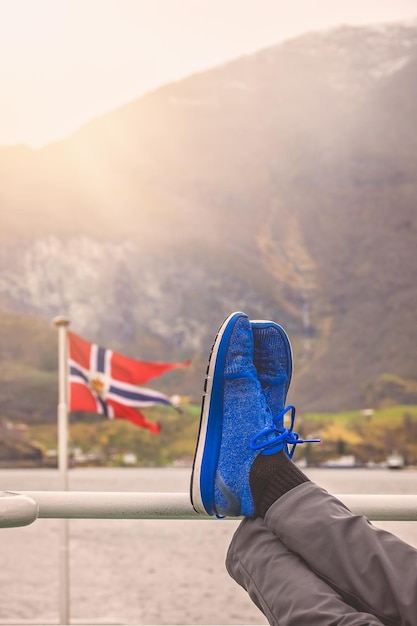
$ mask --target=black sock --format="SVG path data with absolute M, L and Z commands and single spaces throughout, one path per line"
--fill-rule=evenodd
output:
M 256 458 L 252 466 L 250 473 L 250 486 L 255 506 L 256 514 L 263 518 L 270 506 L 280 497 L 295 487 L 309 480 L 305 474 L 289 459 L 283 450 L 281 451 L 272 455 L 267 455 L 259 454 Z

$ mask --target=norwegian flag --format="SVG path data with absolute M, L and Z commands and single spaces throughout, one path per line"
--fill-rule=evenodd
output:
M 172 369 L 189 366 L 190 360 L 183 363 L 155 363 L 138 361 L 114 352 L 109 349 L 90 343 L 72 332 L 68 332 L 69 362 L 69 411 L 83 411 L 101 414 L 111 419 L 115 418 L 126 419 L 154 433 L 158 433 L 161 425 L 150 422 L 137 409 L 151 406 L 157 404 L 174 406 L 170 398 L 164 394 L 148 388 L 139 386 L 151 379 L 159 376 Z

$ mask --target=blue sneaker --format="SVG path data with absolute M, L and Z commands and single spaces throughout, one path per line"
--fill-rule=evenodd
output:
M 254 341 L 250 321 L 244 313 L 238 312 L 229 316 L 220 328 L 213 346 L 208 365 L 198 438 L 191 477 L 191 501 L 196 512 L 220 517 L 229 516 L 254 516 L 255 509 L 249 483 L 249 475 L 254 459 L 261 453 L 271 454 L 283 449 L 286 444 L 286 437 L 275 427 L 270 409 L 263 394 L 254 363 Z
M 272 423 L 263 433 L 259 433 L 251 442 L 251 447 L 255 449 L 262 448 L 262 442 L 264 435 L 270 435 L 271 431 L 282 436 L 284 443 L 284 450 L 288 457 L 292 458 L 298 444 L 308 441 L 300 439 L 298 433 L 293 431 L 295 419 L 295 407 L 291 405 L 285 406 L 286 399 L 292 376 L 292 351 L 290 342 L 287 334 L 283 328 L 275 322 L 264 320 L 252 320 L 251 324 L 254 340 L 254 363 L 265 398 L 272 415 Z M 284 422 L 287 414 L 290 414 L 290 424 L 287 429 Z M 320 442 L 317 438 L 307 442 Z M 262 454 L 269 454 L 268 450 L 264 450 Z

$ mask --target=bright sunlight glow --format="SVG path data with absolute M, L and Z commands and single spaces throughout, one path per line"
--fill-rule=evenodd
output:
M 0 0 L 0 145 L 22 142 L 35 146 L 66 136 L 87 121 L 120 106 L 161 85 L 311 30 L 319 30 L 346 23 L 359 24 L 416 19 L 417 13 L 416 0 L 281 0 Z

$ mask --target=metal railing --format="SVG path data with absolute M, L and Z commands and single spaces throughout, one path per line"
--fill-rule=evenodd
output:
M 28 491 L 12 492 L 0 492 L 0 528 L 24 526 L 42 518 L 81 519 L 193 519 L 207 520 L 207 517 L 197 514 L 192 507 L 188 493 L 168 492 L 149 493 L 145 492 L 97 492 L 63 491 Z M 337 497 L 352 511 L 375 521 L 417 521 L 417 495 L 379 495 L 357 494 L 338 494 Z
M 61 519 L 60 528 L 61 542 L 59 552 L 59 600 L 60 624 L 70 624 L 68 520 L 73 519 L 140 519 L 201 520 L 214 519 L 196 513 L 192 507 L 188 493 L 162 492 L 154 493 L 138 492 L 30 491 L 21 491 L 17 492 L 3 491 L 0 495 L 0 528 L 26 526 L 42 518 Z M 354 513 L 363 515 L 372 521 L 417 521 L 417 495 L 386 495 L 343 494 L 336 496 Z

